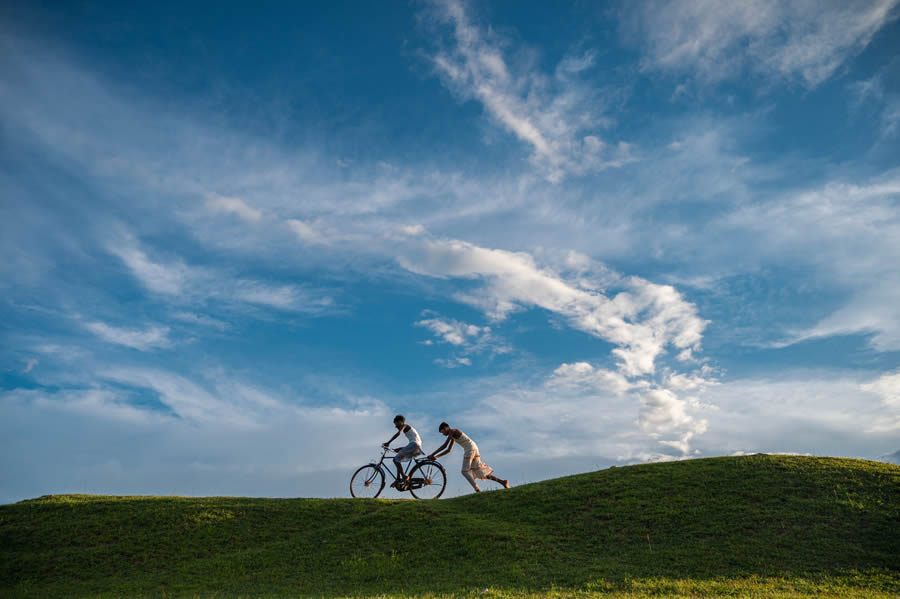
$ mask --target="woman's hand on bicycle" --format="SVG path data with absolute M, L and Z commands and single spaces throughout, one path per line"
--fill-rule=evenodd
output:
M 436 457 L 432 454 L 426 457 L 427 460 L 434 461 L 436 460 Z

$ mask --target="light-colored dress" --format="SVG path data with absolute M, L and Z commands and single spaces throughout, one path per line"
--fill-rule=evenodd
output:
M 460 437 L 453 440 L 464 449 L 464 453 L 461 472 L 464 476 L 468 474 L 473 478 L 486 479 L 489 475 L 493 474 L 493 468 L 482 462 L 477 445 L 464 433 L 460 430 Z

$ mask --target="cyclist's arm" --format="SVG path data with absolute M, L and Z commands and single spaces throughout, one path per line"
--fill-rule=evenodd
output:
M 391 442 L 395 439 L 400 435 L 401 431 L 399 431 L 391 437 L 388 441 L 382 444 L 382 446 L 389 446 Z

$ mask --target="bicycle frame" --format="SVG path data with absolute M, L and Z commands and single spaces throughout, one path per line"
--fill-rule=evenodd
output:
M 400 467 L 402 479 L 393 473 L 395 469 L 383 464 L 388 452 L 400 453 L 396 450 L 383 446 L 383 451 L 379 460 L 369 462 L 358 469 L 351 478 L 350 491 L 353 497 L 359 496 L 354 490 L 354 482 L 359 474 L 368 471 L 372 472 L 361 477 L 358 483 L 368 489 L 380 474 L 380 488 L 363 491 L 363 495 L 367 497 L 378 497 L 384 489 L 384 483 L 387 477 L 386 472 L 394 482 L 390 485 L 401 493 L 408 491 L 417 499 L 438 499 L 446 487 L 446 473 L 442 465 L 435 460 L 428 459 L 424 454 L 419 454 L 423 457 L 411 457 L 411 465 L 405 466 L 401 462 Z M 424 491 L 424 495 L 433 495 L 430 497 L 424 497 L 417 494 L 420 490 L 433 484 L 437 484 L 436 491 Z M 417 469 L 421 469 L 414 476 L 410 475 Z
M 385 472 L 391 476 L 395 482 L 399 480 L 395 473 L 395 469 L 389 467 L 385 467 L 384 461 L 388 452 L 398 453 L 393 449 L 385 446 L 381 458 L 378 462 L 373 461 L 369 463 L 374 466 L 384 474 Z M 426 457 L 415 457 L 410 460 L 409 467 L 401 465 L 404 475 L 408 476 L 408 472 L 417 464 L 422 462 L 429 461 Z

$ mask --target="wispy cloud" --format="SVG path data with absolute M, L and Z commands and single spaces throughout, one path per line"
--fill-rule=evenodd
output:
M 224 331 L 230 327 L 229 323 L 223 321 L 209 316 L 188 312 L 177 312 L 172 315 L 175 319 L 188 323 L 199 325 Z
M 451 319 L 431 318 L 415 322 L 416 326 L 427 328 L 438 337 L 445 342 L 455 346 L 460 346 L 469 345 L 473 339 L 476 339 L 486 332 L 489 333 L 490 329 L 486 327 L 484 328 Z
M 436 338 L 438 343 L 451 345 L 458 354 L 449 359 L 437 358 L 435 362 L 446 367 L 470 366 L 472 364 L 471 355 L 489 352 L 493 354 L 507 353 L 511 351 L 510 347 L 496 338 L 488 326 L 479 326 L 440 316 L 430 311 L 426 311 L 423 315 L 431 317 L 417 321 L 415 325 L 431 331 Z M 427 344 L 433 344 L 430 339 Z
M 597 131 L 609 125 L 609 119 L 597 111 L 604 104 L 600 94 L 580 79 L 580 74 L 594 66 L 594 55 L 589 52 L 563 59 L 551 77 L 541 73 L 534 62 L 512 65 L 504 58 L 504 46 L 508 45 L 494 30 L 478 27 L 469 17 L 464 3 L 458 0 L 446 0 L 434 3 L 434 10 L 430 13 L 438 22 L 450 25 L 453 30 L 453 41 L 448 49 L 439 51 L 432 57 L 435 69 L 447 86 L 462 98 L 478 100 L 494 121 L 531 147 L 533 164 L 542 170 L 549 181 L 558 182 L 570 174 L 582 174 L 621 166 L 634 160 L 632 147 L 624 142 L 609 144 L 600 138 Z
M 483 280 L 484 286 L 470 293 L 456 294 L 456 299 L 482 309 L 491 319 L 501 320 L 511 313 L 526 308 L 539 307 L 566 317 L 571 326 L 617 345 L 613 353 L 620 361 L 620 367 L 629 377 L 654 373 L 656 360 L 670 344 L 680 351 L 699 348 L 706 322 L 698 317 L 696 307 L 687 301 L 671 286 L 655 284 L 638 277 L 614 277 L 622 291 L 610 298 L 599 290 L 584 286 L 577 276 L 571 283 L 550 269 L 538 266 L 531 254 L 485 248 L 461 241 L 432 239 L 424 242 L 416 251 L 401 258 L 401 264 L 414 272 L 431 276 Z
M 5 425 L 28 431 L 62 428 L 68 431 L 66 437 L 29 435 L 22 440 L 23 464 L 31 465 L 1 490 L 3 501 L 53 492 L 92 492 L 156 494 L 294 495 L 298 494 L 345 496 L 347 471 L 368 459 L 384 437 L 372 423 L 383 422 L 387 428 L 394 410 L 379 400 L 348 395 L 346 401 L 334 401 L 327 406 L 311 405 L 293 393 L 279 394 L 259 385 L 218 372 L 209 377 L 192 377 L 162 369 L 83 364 L 82 379 L 48 388 L 0 390 Z M 327 444 L 337 430 L 342 432 L 342 451 L 313 460 L 305 459 Z M 341 474 L 331 479 L 327 473 L 336 470 Z
M 30 392 L 27 397 L 32 401 L 34 406 L 43 409 L 47 408 L 79 413 L 92 418 L 119 423 L 138 424 L 147 424 L 151 423 L 162 424 L 171 423 L 171 419 L 167 414 L 138 407 L 131 403 L 130 399 L 120 391 L 92 388 L 90 389 L 67 389 L 52 393 Z
M 172 343 L 168 336 L 169 328 L 165 327 L 152 326 L 144 330 L 121 328 L 114 327 L 100 321 L 88 321 L 83 323 L 84 328 L 103 340 L 107 342 L 143 351 L 149 351 L 164 348 L 171 347 Z
M 880 121 L 881 129 L 880 134 L 881 138 L 888 138 L 897 133 L 900 122 L 900 94 L 887 82 L 896 81 L 900 75 L 900 58 L 896 58 L 869 78 L 850 83 L 848 87 L 853 98 L 855 111 L 861 113 L 869 119 Z
M 287 219 L 285 223 L 301 242 L 308 244 L 320 244 L 325 242 L 325 238 L 322 234 L 315 226 L 303 221 L 299 219 Z
M 260 221 L 262 217 L 262 212 L 248 205 L 244 200 L 234 197 L 226 197 L 215 194 L 209 194 L 206 201 L 206 205 L 210 210 L 234 214 L 238 216 L 245 221 L 255 223 Z
M 320 313 L 334 308 L 334 300 L 326 295 L 313 292 L 301 286 L 290 284 L 279 284 L 238 277 L 213 269 L 188 265 L 177 259 L 168 261 L 156 260 L 149 257 L 137 240 L 131 237 L 126 237 L 108 245 L 109 251 L 120 258 L 130 270 L 131 274 L 149 290 L 169 297 L 170 301 L 179 304 L 204 301 L 210 299 L 226 302 L 244 303 L 310 314 Z
M 900 179 L 895 172 L 887 176 L 860 184 L 833 182 L 820 188 L 788 195 L 777 202 L 760 203 L 747 207 L 728 216 L 726 226 L 754 231 L 760 238 L 758 252 L 807 264 L 849 296 L 843 305 L 811 327 L 796 331 L 779 342 L 781 346 L 805 340 L 843 334 L 867 333 L 872 335 L 872 345 L 881 350 L 900 349 L 900 275 L 896 267 L 896 256 L 900 256 Z
M 234 290 L 233 298 L 250 303 L 285 310 L 291 310 L 310 314 L 321 313 L 334 307 L 334 301 L 328 296 L 315 296 L 299 286 L 293 285 L 276 285 L 250 280 L 233 280 Z
M 108 250 L 122 260 L 136 278 L 148 289 L 154 292 L 171 295 L 176 295 L 181 293 L 187 281 L 194 280 L 199 273 L 195 270 L 192 274 L 190 269 L 180 261 L 175 261 L 164 264 L 150 259 L 133 238 L 129 238 L 120 243 L 109 244 Z
M 37 359 L 32 358 L 26 360 L 26 365 L 23 371 L 23 374 L 28 374 L 37 366 L 39 362 Z
M 830 77 L 847 61 L 867 46 L 877 32 L 897 16 L 897 0 L 875 0 L 859 2 L 781 2 L 774 0 L 757 0 L 745 2 L 718 2 L 714 1 L 693 1 L 625 3 L 621 10 L 624 37 L 638 37 L 645 52 L 645 67 L 686 74 L 706 82 L 737 78 L 748 72 L 783 80 L 801 79 L 807 86 L 814 87 Z

